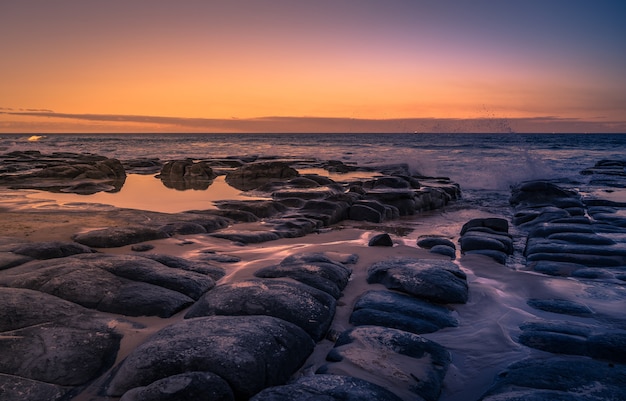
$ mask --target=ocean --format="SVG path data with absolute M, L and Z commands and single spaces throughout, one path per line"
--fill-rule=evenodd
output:
M 197 159 L 233 156 L 282 156 L 339 160 L 364 166 L 406 162 L 417 173 L 432 176 L 448 176 L 469 190 L 507 190 L 511 185 L 524 180 L 541 178 L 550 179 L 580 179 L 578 172 L 602 159 L 622 159 L 626 157 L 626 134 L 292 134 L 94 134 L 90 135 L 72 134 L 54 134 L 37 136 L 0 134 L 0 153 L 16 150 L 37 150 L 43 153 L 56 152 L 88 152 L 124 160 L 138 158 L 158 158 L 164 160 L 191 158 Z

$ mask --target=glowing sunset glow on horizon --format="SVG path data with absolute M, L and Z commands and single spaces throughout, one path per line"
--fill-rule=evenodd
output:
M 550 2 L 452 1 L 336 1 L 298 2 L 282 0 L 194 1 L 34 1 L 26 0 L 0 4 L 0 54 L 0 132 L 248 132 L 272 129 L 278 132 L 337 132 L 359 120 L 359 130 L 395 131 L 399 120 L 408 120 L 406 130 L 434 130 L 431 120 L 508 119 L 516 131 L 553 132 L 626 132 L 626 55 L 624 51 L 626 3 L 619 1 L 554 1 Z M 253 124 L 266 117 L 282 117 L 275 125 Z M 367 125 L 372 119 L 384 122 Z

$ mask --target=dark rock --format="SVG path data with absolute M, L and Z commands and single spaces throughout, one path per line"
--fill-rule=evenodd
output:
M 158 262 L 168 267 L 178 269 L 195 272 L 209 276 L 216 281 L 222 278 L 226 274 L 223 268 L 206 263 L 202 261 L 193 261 L 183 258 L 169 255 L 159 254 L 147 254 L 141 256 Z
M 488 234 L 482 233 L 484 235 L 478 235 L 472 232 L 463 235 L 460 239 L 461 251 L 463 252 L 479 250 L 492 250 L 501 252 L 507 254 L 513 254 L 513 249 L 512 240 L 508 237 L 501 235 L 502 239 L 494 238 Z
M 341 292 L 347 284 L 351 273 L 351 270 L 343 264 L 332 260 L 322 254 L 298 254 L 290 256 L 285 259 L 278 265 L 263 268 L 255 272 L 254 276 L 262 278 L 278 278 L 283 277 L 290 278 L 323 291 L 331 295 L 337 299 L 341 296 Z
M 216 202 L 217 207 L 223 210 L 234 210 L 247 212 L 251 213 L 258 218 L 265 218 L 272 217 L 287 211 L 287 207 L 280 203 L 275 201 L 252 200 L 250 201 L 224 201 Z
M 95 251 L 88 247 L 77 243 L 67 242 L 61 242 L 55 241 L 53 242 L 43 242 L 25 243 L 13 248 L 12 252 L 16 254 L 22 255 L 41 260 L 66 257 L 69 256 L 84 253 L 93 253 Z
M 468 298 L 468 287 L 465 274 L 453 262 L 441 260 L 424 260 L 405 258 L 397 258 L 386 261 L 376 263 L 368 268 L 367 283 L 380 283 L 391 289 L 398 290 L 420 298 L 439 303 L 465 303 Z
M 456 257 L 456 252 L 454 248 L 446 245 L 436 245 L 429 249 L 431 253 L 438 254 L 450 257 L 451 259 L 455 259 Z
M 258 188 L 267 183 L 273 180 L 287 180 L 299 176 L 298 171 L 290 167 L 287 163 L 279 161 L 266 161 L 262 162 L 257 162 L 246 164 L 230 172 L 226 176 L 226 182 L 230 185 L 241 190 L 246 191 Z
M 482 400 L 488 401 L 505 400 L 603 400 L 621 400 L 626 392 L 626 366 L 609 364 L 585 358 L 570 358 L 566 359 L 553 357 L 548 359 L 527 359 L 510 365 L 506 370 L 499 374 L 495 383 L 487 392 Z
M 593 311 L 585 305 L 568 300 L 560 299 L 530 299 L 526 303 L 533 308 L 555 313 L 577 316 L 587 316 L 593 314 Z
M 161 317 L 168 317 L 188 306 L 203 293 L 214 286 L 214 281 L 205 275 L 178 269 L 174 269 L 140 256 L 99 254 L 84 254 L 61 258 L 44 261 L 35 261 L 13 268 L 0 278 L 0 285 L 12 287 L 33 289 L 54 295 L 89 308 L 131 316 L 154 315 Z
M 218 286 L 204 296 L 186 313 L 185 318 L 215 315 L 265 315 L 279 318 L 297 325 L 307 332 L 314 340 L 319 341 L 324 337 L 334 316 L 336 303 L 335 299 L 326 293 L 304 284 L 288 281 L 268 279 L 252 279 L 231 284 L 227 284 Z
M 155 229 L 143 226 L 130 226 L 126 227 L 114 227 L 99 229 L 77 234 L 72 237 L 72 240 L 84 245 L 95 248 L 111 248 L 124 246 L 152 240 L 167 238 L 168 236 L 166 233 Z
M 208 234 L 213 237 L 225 239 L 243 244 L 255 243 L 259 243 L 276 240 L 281 238 L 279 234 L 275 232 L 269 231 L 248 231 L 232 229 L 228 229 L 214 233 Z
M 504 219 L 500 218 L 476 218 L 478 219 L 473 219 L 464 224 L 461 230 L 460 235 L 464 235 L 469 229 L 474 228 L 481 227 L 488 228 L 497 232 L 502 233 L 508 233 L 508 221 Z
M 389 401 L 401 401 L 401 399 L 391 392 L 382 387 L 367 381 L 348 376 L 334 375 L 313 375 L 300 378 L 294 382 L 283 386 L 271 387 L 262 391 L 249 400 L 252 401 L 285 401 L 289 400 L 310 401 L 361 401 L 366 400 Z
M 156 381 L 146 386 L 133 388 L 125 393 L 120 399 L 120 401 L 176 401 L 199 400 L 224 401 L 234 401 L 234 396 L 230 387 L 227 382 L 217 375 L 209 372 L 189 372 L 167 377 Z
M 388 327 L 411 332 L 417 334 L 430 333 L 446 327 L 453 327 L 458 326 L 458 322 L 452 315 L 450 310 L 442 306 L 433 304 L 407 295 L 388 291 L 368 291 L 359 297 L 355 303 L 354 310 L 350 318 L 350 323 L 358 326 L 363 325 L 374 325 Z
M 53 296 L 30 290 L 9 288 L 0 288 L 0 331 L 3 335 L 0 344 L 0 372 L 42 382 L 63 386 L 77 386 L 92 380 L 113 364 L 118 350 L 121 336 L 109 327 L 110 319 L 74 304 Z M 23 392 L 40 391 L 56 393 L 59 388 L 52 388 L 35 383 L 29 383 Z
M 539 252 L 531 254 L 527 256 L 527 262 L 547 261 L 558 262 L 564 262 L 568 263 L 594 267 L 616 267 L 624 265 L 626 261 L 623 256 L 603 255 L 579 253 L 565 253 L 563 249 L 557 249 L 558 253 L 552 252 Z
M 13 267 L 18 266 L 27 262 L 33 260 L 33 258 L 28 256 L 20 255 L 10 252 L 0 252 L 0 270 L 8 269 Z
M 505 265 L 508 257 L 506 253 L 500 251 L 485 249 L 481 249 L 479 250 L 465 251 L 465 255 L 481 255 L 486 256 L 492 259 L 496 262 L 500 264 Z
M 336 202 L 325 200 L 310 200 L 305 203 L 300 212 L 306 217 L 316 219 L 321 221 L 325 227 L 339 222 L 348 218 L 349 204 L 345 202 Z
M 351 220 L 360 221 L 367 221 L 375 223 L 379 223 L 383 221 L 383 215 L 378 211 L 366 205 L 360 204 L 356 204 L 351 206 L 349 210 L 349 214 L 348 218 Z
M 313 350 L 314 344 L 311 338 L 297 326 L 277 318 L 266 316 L 213 316 L 185 320 L 162 329 L 137 348 L 124 360 L 112 379 L 106 391 L 109 396 L 120 396 L 134 388 L 148 385 L 158 380 L 188 372 L 211 372 L 225 380 L 231 387 L 236 399 L 247 399 L 266 387 L 284 384 L 287 380 L 302 364 Z
M 172 236 L 176 234 L 181 235 L 190 235 L 195 234 L 208 233 L 205 227 L 199 224 L 191 222 L 176 222 L 174 223 L 169 223 L 158 228 L 158 231 L 162 232 L 168 235 L 168 236 Z
M 590 336 L 588 339 L 588 355 L 593 358 L 616 362 L 622 364 L 626 363 L 626 332 L 620 332 L 618 333 L 606 333 Z
M 151 250 L 154 249 L 154 246 L 150 244 L 139 244 L 131 246 L 131 250 L 135 252 L 146 252 Z
M 386 233 L 381 233 L 383 234 L 378 234 L 374 236 L 369 240 L 368 245 L 369 246 L 391 247 L 393 246 L 393 241 L 390 236 Z
M 538 260 L 540 261 L 531 262 L 527 264 L 531 269 L 540 273 L 546 274 L 554 276 L 564 276 L 566 277 L 572 275 L 575 271 L 586 268 L 586 266 L 581 264 L 576 263 L 564 262 L 545 260 Z
M 528 204 L 536 204 L 545 203 L 554 204 L 557 200 L 570 198 L 576 200 L 580 199 L 579 195 L 576 192 L 564 189 L 548 181 L 530 181 L 518 185 L 512 188 L 512 194 L 509 200 L 511 205 Z
M 286 216 L 280 219 L 272 219 L 266 220 L 266 223 L 273 225 L 273 231 L 282 238 L 292 238 L 301 237 L 314 232 L 321 227 L 321 221 L 304 217 L 297 215 L 293 216 Z
M 595 245 L 615 245 L 617 242 L 608 237 L 602 236 L 596 234 L 584 233 L 567 233 L 563 232 L 561 233 L 555 233 L 548 236 L 548 239 L 552 241 L 564 241 L 576 244 Z
M 426 237 L 418 239 L 416 244 L 421 248 L 430 249 L 438 245 L 442 245 L 450 247 L 456 250 L 456 247 L 454 243 L 448 239 L 440 237 Z
M 403 399 L 414 399 L 418 396 L 428 401 L 434 401 L 438 399 L 441 392 L 443 379 L 450 363 L 450 356 L 447 350 L 439 344 L 412 333 L 394 329 L 375 326 L 360 326 L 342 333 L 339 337 L 333 349 L 329 352 L 327 359 L 330 363 L 322 367 L 318 373 L 336 373 L 341 374 L 343 364 L 350 365 L 354 376 L 384 386 L 392 383 L 393 387 L 387 388 Z M 378 361 L 385 360 L 390 364 L 395 358 L 406 359 L 406 365 L 392 369 L 388 367 L 381 368 Z M 354 367 L 361 368 L 355 372 Z
M 35 400 L 58 401 L 62 400 L 67 393 L 71 390 L 71 387 L 61 386 L 11 375 L 0 373 L 0 393 L 3 401 L 16 401 Z
M 191 189 L 200 190 L 206 190 L 217 176 L 207 162 L 195 162 L 189 159 L 166 162 L 158 176 L 166 187 L 181 190 L 187 190 Z

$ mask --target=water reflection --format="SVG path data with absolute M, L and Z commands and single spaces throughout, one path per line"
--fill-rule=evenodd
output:
M 128 174 L 125 184 L 117 193 L 102 192 L 86 195 L 71 193 L 55 193 L 40 191 L 27 196 L 33 199 L 53 200 L 60 205 L 75 203 L 104 204 L 122 208 L 126 208 L 171 213 L 175 213 L 192 210 L 216 209 L 214 202 L 224 200 L 239 200 L 268 199 L 237 190 L 226 183 L 223 176 L 219 176 L 212 181 L 203 189 L 182 190 L 164 185 L 160 179 L 150 175 Z

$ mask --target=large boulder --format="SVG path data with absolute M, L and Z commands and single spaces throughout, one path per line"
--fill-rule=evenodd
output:
M 254 275 L 261 278 L 289 278 L 323 291 L 331 295 L 337 299 L 341 296 L 341 291 L 347 286 L 351 273 L 351 269 L 347 267 L 342 263 L 334 261 L 323 254 L 318 253 L 306 254 L 300 254 L 292 255 L 284 259 L 277 265 L 270 266 L 256 271 Z
M 340 375 L 329 375 L 317 374 L 310 376 L 305 376 L 300 378 L 294 382 L 286 385 L 267 388 L 253 397 L 250 401 L 284 401 L 288 400 L 311 401 L 316 401 L 320 400 L 329 401 L 361 401 L 366 400 L 389 401 L 401 401 L 401 399 L 390 391 L 380 386 L 364 380 L 353 377 Z
M 317 341 L 322 339 L 327 331 L 334 316 L 336 304 L 335 299 L 330 295 L 314 288 L 300 283 L 275 279 L 252 279 L 218 286 L 201 298 L 186 314 L 184 318 L 215 315 L 264 315 L 276 317 L 299 326 Z
M 41 259 L 39 260 L 58 258 L 84 253 L 91 253 L 96 252 L 87 246 L 72 242 L 66 242 L 52 241 L 50 242 L 40 242 L 26 243 L 19 245 L 12 249 L 13 253 L 30 257 L 34 259 Z
M 200 400 L 223 401 L 234 401 L 234 396 L 230 387 L 226 381 L 216 374 L 209 372 L 187 372 L 176 375 L 170 376 L 156 381 L 146 386 L 138 387 L 132 389 L 126 392 L 120 399 L 120 401 L 173 401 Z
M 246 191 L 258 188 L 273 180 L 287 180 L 299 176 L 299 173 L 285 162 L 279 161 L 265 161 L 246 164 L 230 172 L 226 176 L 226 182 L 230 185 L 241 190 Z
M 297 326 L 283 320 L 268 316 L 212 316 L 185 320 L 162 329 L 137 348 L 123 361 L 111 380 L 106 391 L 108 395 L 118 397 L 135 388 L 147 386 L 159 380 L 189 372 L 209 372 L 219 376 L 227 382 L 237 399 L 247 399 L 266 387 L 284 384 L 288 379 L 304 362 L 313 349 L 314 343 L 310 336 Z
M 195 162 L 189 159 L 166 162 L 158 176 L 166 187 L 181 190 L 195 189 L 196 190 L 204 190 L 208 188 L 212 182 L 217 176 L 207 162 Z
M 453 317 L 450 309 L 443 306 L 430 303 L 408 295 L 389 291 L 368 291 L 359 297 L 355 304 L 353 312 L 350 317 L 350 323 L 356 326 L 373 325 L 394 328 L 418 334 L 434 332 L 446 327 L 458 327 L 458 320 Z
M 340 335 L 334 347 L 327 356 L 329 363 L 319 368 L 318 373 L 343 374 L 351 372 L 353 376 L 372 382 L 390 390 L 403 399 L 423 399 L 429 401 L 437 401 L 441 392 L 444 378 L 450 362 L 450 354 L 445 348 L 438 344 L 415 334 L 395 329 L 373 326 L 362 326 L 346 331 Z
M 82 385 L 97 377 L 112 365 L 116 357 L 121 338 L 110 318 L 81 307 L 75 304 L 50 295 L 26 289 L 0 288 L 0 335 L 1 339 L 0 344 L 0 394 L 3 399 L 52 399 L 68 390 L 59 386 L 70 387 Z M 29 394 L 40 396 L 46 395 L 51 398 L 20 398 L 15 395 L 16 389 L 8 385 L 6 378 L 10 377 L 23 386 L 18 392 L 24 397 Z M 6 398 L 3 389 L 9 394 Z
M 64 258 L 60 258 L 43 261 L 33 261 L 8 270 L 0 278 L 0 285 L 17 288 L 26 288 L 48 293 L 92 309 L 131 316 L 153 315 L 163 317 L 168 317 L 193 303 L 199 297 L 214 286 L 215 282 L 208 275 L 185 270 L 172 268 L 144 257 L 125 255 L 93 254 L 82 254 Z
M 76 234 L 72 237 L 73 241 L 77 242 L 84 245 L 95 248 L 109 248 L 118 247 L 153 240 L 166 238 L 169 236 L 166 232 L 144 226 L 129 226 L 125 227 L 113 227 L 98 229 Z
M 466 303 L 468 298 L 468 286 L 465 274 L 453 263 L 447 260 L 429 260 L 406 258 L 395 258 L 376 263 L 368 268 L 367 283 L 380 283 L 393 290 L 397 290 L 436 303 Z

